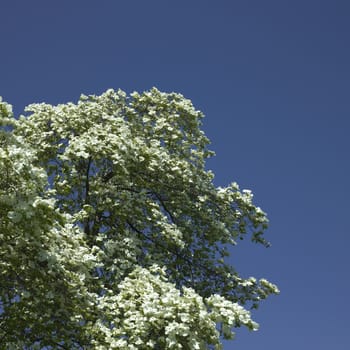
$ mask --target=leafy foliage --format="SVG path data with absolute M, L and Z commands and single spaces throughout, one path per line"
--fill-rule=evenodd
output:
M 47 104 L 33 104 L 26 108 L 30 116 L 14 119 L 9 105 L 0 101 L 0 143 L 0 266 L 0 342 L 9 348 L 86 349 L 220 349 L 220 338 L 233 338 L 233 328 L 243 325 L 252 330 L 258 329 L 247 308 L 254 307 L 270 294 L 278 293 L 277 287 L 265 280 L 244 279 L 226 262 L 230 247 L 248 234 L 255 243 L 269 245 L 262 235 L 268 223 L 265 213 L 253 204 L 251 191 L 240 191 L 236 182 L 225 188 L 213 186 L 213 174 L 205 168 L 205 161 L 214 154 L 207 149 L 209 141 L 200 129 L 202 116 L 183 95 L 162 93 L 154 88 L 147 92 L 128 95 L 121 91 L 108 90 L 100 96 L 82 96 L 77 104 L 70 103 L 54 106 Z

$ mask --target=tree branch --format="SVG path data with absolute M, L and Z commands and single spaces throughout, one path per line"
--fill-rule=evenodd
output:
M 92 160 L 92 159 L 93 158 L 89 157 L 87 166 L 86 170 L 85 179 L 85 197 L 84 204 L 89 204 L 89 194 L 90 188 L 89 177 Z M 84 226 L 84 230 L 85 234 L 89 235 L 90 233 L 89 218 L 87 218 Z

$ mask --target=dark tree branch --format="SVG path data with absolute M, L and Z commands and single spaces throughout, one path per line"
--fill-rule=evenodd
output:
M 90 185 L 89 180 L 90 182 L 89 176 L 90 178 L 90 169 L 91 167 L 92 159 L 93 158 L 89 157 L 87 166 L 86 170 L 85 179 L 85 197 L 84 204 L 89 204 L 90 200 L 89 197 Z M 85 234 L 90 235 L 90 228 L 89 219 L 87 219 L 84 226 L 84 230 Z

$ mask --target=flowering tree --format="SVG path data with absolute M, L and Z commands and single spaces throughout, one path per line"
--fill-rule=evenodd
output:
M 54 106 L 47 104 L 34 104 L 27 107 L 28 116 L 15 119 L 9 105 L 0 101 L 0 343 L 12 349 L 221 349 L 221 338 L 233 338 L 233 329 L 243 325 L 254 331 L 258 326 L 251 318 L 248 308 L 255 307 L 270 294 L 278 293 L 277 287 L 265 280 L 244 279 L 226 262 L 231 247 L 248 234 L 255 243 L 269 245 L 262 235 L 268 223 L 265 213 L 253 204 L 251 191 L 241 191 L 235 182 L 226 188 L 213 186 L 213 174 L 205 169 L 205 162 L 213 153 L 207 149 L 208 140 L 200 129 L 202 115 L 183 95 L 162 93 L 155 88 L 142 94 L 134 93 L 128 97 L 124 92 L 109 90 L 100 96 L 82 96 L 77 104 L 70 103 Z

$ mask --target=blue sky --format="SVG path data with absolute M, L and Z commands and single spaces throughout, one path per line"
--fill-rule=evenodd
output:
M 267 236 L 273 247 L 266 249 L 245 242 L 232 251 L 232 262 L 246 276 L 265 277 L 279 285 L 282 293 L 264 303 L 253 315 L 261 325 L 259 332 L 249 333 L 238 329 L 236 342 L 225 343 L 225 349 L 247 349 L 293 350 L 297 349 L 346 350 L 350 347 L 349 318 L 349 221 L 350 166 L 349 162 L 350 130 L 350 5 L 348 1 L 280 0 L 212 1 L 186 0 L 83 1 L 1 0 L 0 95 L 14 106 L 16 115 L 21 113 L 26 104 L 43 101 L 53 103 L 76 101 L 81 93 L 101 93 L 108 88 L 120 88 L 128 92 L 145 90 L 155 86 L 161 90 L 180 92 L 192 100 L 196 107 L 206 114 L 203 127 L 212 142 L 212 148 L 218 155 L 207 164 L 216 174 L 216 185 L 224 185 L 234 180 L 244 188 L 252 189 L 258 205 L 268 212 L 271 223 Z

